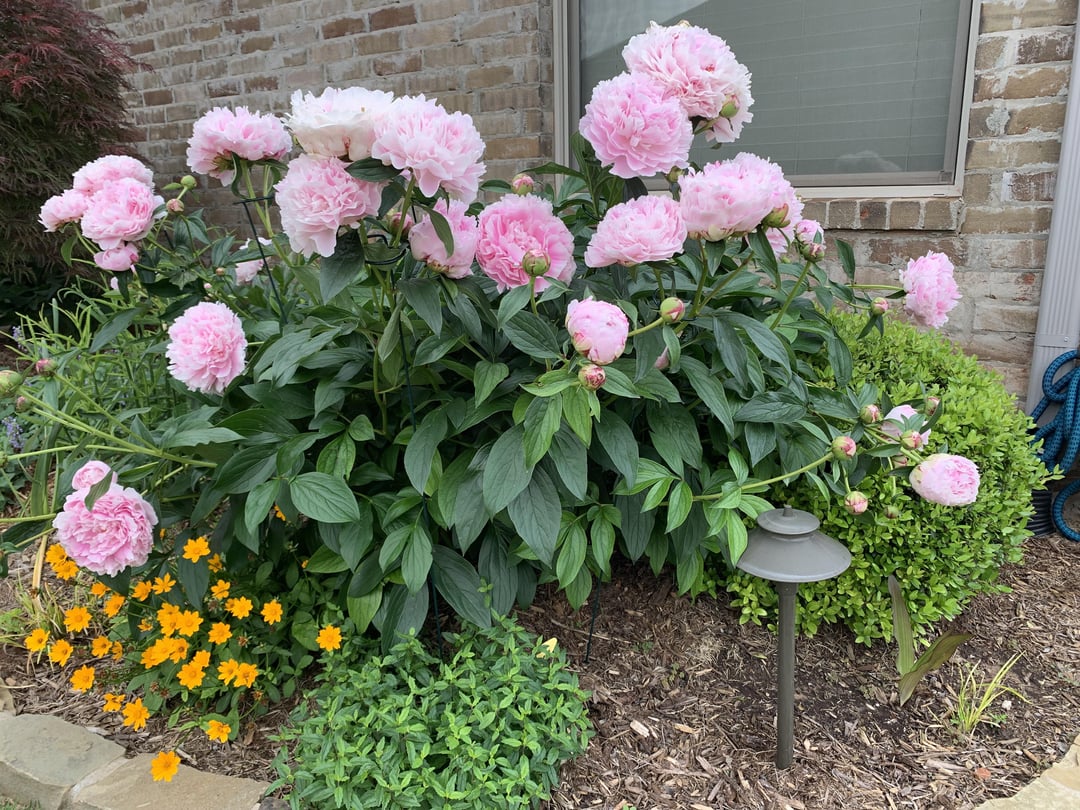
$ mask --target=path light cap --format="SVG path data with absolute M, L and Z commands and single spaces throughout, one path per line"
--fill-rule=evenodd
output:
M 752 575 L 776 582 L 815 582 L 835 577 L 847 569 L 851 561 L 851 555 L 847 548 L 838 541 L 819 532 L 820 520 L 810 513 L 786 505 L 781 509 L 775 509 L 762 513 L 757 520 L 759 526 L 749 533 L 747 548 L 737 562 L 736 567 Z

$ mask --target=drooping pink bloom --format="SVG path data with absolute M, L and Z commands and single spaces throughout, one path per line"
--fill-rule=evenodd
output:
M 90 198 L 85 193 L 69 188 L 62 193 L 49 198 L 42 206 L 39 217 L 39 221 L 47 232 L 54 232 L 67 223 L 79 221 L 85 213 Z
M 93 259 L 96 265 L 102 269 L 114 272 L 126 271 L 132 269 L 139 256 L 139 249 L 131 243 L 122 243 L 117 247 L 95 253 Z
M 386 114 L 394 98 L 392 93 L 358 87 L 340 89 L 328 87 L 318 96 L 297 90 L 291 96 L 291 113 L 286 123 L 299 144 L 308 154 L 326 157 L 339 157 L 354 161 L 370 157 L 376 123 Z
M 691 237 L 715 241 L 753 231 L 778 208 L 788 204 L 787 191 L 790 187 L 778 166 L 749 153 L 741 153 L 731 160 L 707 164 L 701 171 L 691 170 L 679 178 L 681 211 Z
M 476 257 L 482 271 L 495 281 L 500 292 L 509 288 L 529 284 L 531 278 L 522 265 L 527 256 L 547 258 L 548 269 L 535 280 L 535 290 L 540 291 L 547 287 L 549 278 L 568 283 L 575 270 L 573 251 L 573 236 L 563 221 L 553 213 L 552 202 L 534 195 L 519 196 L 510 194 L 486 207 L 479 215 L 479 233 L 476 250 Z
M 207 174 L 227 185 L 235 179 L 234 156 L 245 160 L 282 159 L 291 149 L 292 141 L 281 120 L 274 115 L 252 112 L 242 106 L 232 110 L 222 107 L 215 107 L 195 122 L 186 153 L 189 167 L 195 172 Z
M 693 138 L 693 128 L 682 106 L 660 81 L 644 74 L 624 73 L 597 84 L 579 124 L 579 131 L 593 147 L 602 165 L 609 166 L 612 173 L 621 178 L 649 177 L 659 173 L 667 173 L 675 167 L 686 167 Z
M 111 475 L 112 483 L 117 483 L 117 476 L 107 464 L 98 460 L 90 460 L 81 466 L 74 474 L 72 478 L 72 487 L 76 490 L 88 490 L 107 476 Z
M 575 349 L 594 363 L 604 365 L 611 363 L 621 355 L 625 348 L 629 330 L 629 323 L 625 314 L 618 306 L 589 297 L 579 301 L 571 301 L 567 307 L 566 326 Z
M 484 150 L 484 143 L 468 114 L 457 112 L 449 113 L 435 101 L 419 95 L 414 97 L 405 96 L 394 100 L 386 114 L 376 123 L 371 151 L 371 156 L 400 170 L 407 170 L 423 194 L 432 198 L 442 188 L 452 197 L 470 204 L 476 197 L 480 178 L 486 169 L 480 161 Z
M 145 563 L 153 544 L 153 529 L 157 522 L 157 516 L 152 506 L 134 489 L 113 484 L 94 504 L 92 510 L 87 510 L 85 503 L 86 489 L 77 490 L 66 498 L 63 509 L 53 521 L 58 541 L 70 557 L 80 566 L 98 574 L 114 576 L 123 569 Z
M 661 81 L 680 101 L 689 118 L 698 118 L 713 123 L 706 133 L 707 137 L 722 142 L 732 142 L 738 137 L 744 124 L 753 119 L 749 109 L 753 101 L 750 91 L 750 72 L 739 62 L 725 41 L 702 28 L 690 25 L 661 26 L 654 22 L 644 33 L 631 38 L 622 51 L 623 58 L 631 73 L 643 73 Z
M 153 172 L 136 158 L 120 155 L 106 155 L 86 164 L 73 174 L 73 189 L 89 196 L 94 194 L 115 181 L 126 178 L 136 180 L 149 188 L 153 187 Z
M 929 456 L 915 466 L 910 475 L 910 482 L 913 488 L 920 496 L 929 501 L 948 506 L 961 506 L 974 503 L 978 496 L 980 477 L 977 465 L 966 457 L 949 454 L 938 453 Z
M 911 405 L 903 404 L 893 408 L 885 415 L 881 428 L 884 433 L 898 440 L 902 440 L 905 433 L 914 432 L 919 438 L 914 441 L 924 447 L 929 440 L 931 430 L 921 432 L 904 430 L 904 423 L 919 414 Z
M 136 242 L 148 234 L 154 223 L 156 209 L 164 204 L 163 199 L 148 186 L 135 179 L 124 177 L 109 183 L 91 196 L 81 222 L 81 228 L 84 236 L 94 241 L 104 250 L 116 249 L 126 242 Z
M 948 321 L 947 314 L 953 309 L 960 298 L 958 287 L 953 277 L 954 265 L 945 254 L 932 251 L 917 259 L 909 260 L 906 270 L 901 270 L 900 275 L 902 285 L 907 294 L 904 308 L 909 311 L 918 323 L 931 328 L 939 328 Z
M 354 225 L 366 216 L 377 213 L 381 198 L 381 185 L 356 179 L 346 172 L 347 163 L 337 158 L 326 158 L 301 155 L 290 162 L 286 175 L 275 187 L 275 198 L 280 212 L 282 228 L 289 238 L 291 249 L 308 257 L 315 253 L 325 257 L 333 255 L 336 245 L 338 231 L 341 227 Z
M 617 264 L 628 266 L 650 261 L 664 261 L 682 252 L 687 233 L 678 202 L 669 197 L 648 195 L 611 206 L 597 226 L 584 255 L 586 265 L 594 268 Z
M 215 302 L 202 302 L 188 309 L 173 322 L 168 331 L 170 341 L 166 350 L 169 373 L 192 390 L 216 394 L 222 393 L 227 385 L 243 371 L 247 343 L 240 319 L 224 304 Z
M 409 230 L 409 241 L 413 256 L 452 279 L 460 279 L 469 276 L 476 252 L 479 230 L 477 219 L 467 213 L 467 204 L 457 200 L 451 200 L 448 207 L 446 200 L 439 199 L 433 209 L 443 215 L 449 224 L 453 240 L 453 252 L 448 255 L 445 246 L 437 233 L 430 217 L 424 217 Z

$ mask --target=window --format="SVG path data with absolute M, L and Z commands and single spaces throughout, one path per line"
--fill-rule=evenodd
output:
M 698 138 L 692 160 L 700 165 L 748 150 L 777 162 L 794 185 L 804 187 L 850 187 L 887 186 L 902 194 L 902 187 L 945 187 L 957 183 L 969 49 L 972 27 L 972 0 L 632 0 L 570 0 L 566 22 L 570 88 L 567 111 L 575 127 L 596 83 L 625 70 L 620 50 L 630 37 L 645 30 L 651 20 L 668 26 L 684 19 L 725 39 L 737 57 L 752 72 L 753 118 L 737 141 L 715 150 Z

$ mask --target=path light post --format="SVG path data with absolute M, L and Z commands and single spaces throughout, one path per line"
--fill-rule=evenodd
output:
M 792 763 L 793 747 L 795 636 L 796 597 L 799 583 L 821 581 L 835 577 L 847 569 L 851 561 L 851 553 L 840 542 L 817 531 L 821 522 L 810 513 L 786 506 L 765 512 L 758 517 L 758 527 L 749 533 L 747 548 L 735 566 L 740 570 L 773 582 L 779 596 L 778 669 L 777 694 L 777 748 L 775 761 L 778 768 L 787 768 Z

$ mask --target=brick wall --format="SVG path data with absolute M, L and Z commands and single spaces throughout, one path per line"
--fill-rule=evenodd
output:
M 213 105 L 239 105 L 268 112 L 285 113 L 292 91 L 352 85 L 437 97 L 446 108 L 471 113 L 487 145 L 488 176 L 505 177 L 553 152 L 552 0 L 84 0 L 86 7 L 101 14 L 151 69 L 135 77 L 137 92 L 130 105 L 147 141 L 142 150 L 162 178 L 185 174 L 184 148 L 193 121 Z M 1024 396 L 1034 338 L 1077 16 L 1077 0 L 982 0 L 962 196 L 952 198 L 811 200 L 806 213 L 855 246 L 861 280 L 896 281 L 897 268 L 932 248 L 953 257 L 964 297 L 944 331 L 1002 373 L 1010 390 Z

